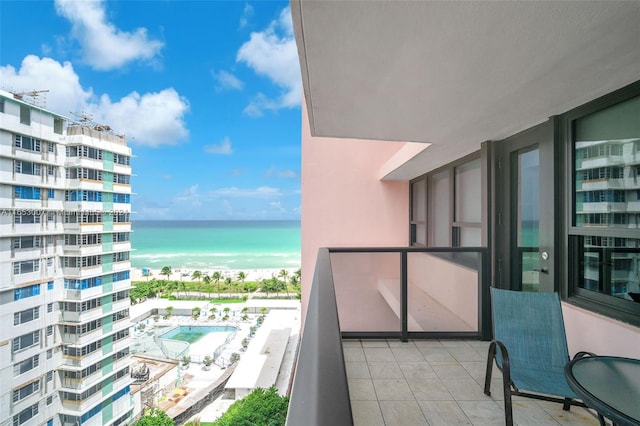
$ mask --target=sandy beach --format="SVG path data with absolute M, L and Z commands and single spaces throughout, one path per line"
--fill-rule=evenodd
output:
M 277 269 L 244 269 L 240 270 L 228 269 L 200 269 L 201 274 L 211 276 L 215 271 L 220 272 L 223 278 L 230 277 L 235 281 L 239 272 L 243 271 L 246 275 L 245 281 L 260 281 L 263 279 L 269 278 L 273 275 L 277 276 L 282 269 L 288 270 L 289 277 L 293 275 L 298 268 L 279 268 Z M 148 276 L 143 276 L 143 272 L 142 268 L 131 268 L 131 281 L 145 281 L 153 278 L 160 279 L 165 279 L 181 281 L 192 281 L 191 276 L 195 269 L 183 268 L 172 268 L 172 273 L 168 278 L 164 275 L 160 275 L 161 269 L 156 269 L 144 268 L 151 274 Z

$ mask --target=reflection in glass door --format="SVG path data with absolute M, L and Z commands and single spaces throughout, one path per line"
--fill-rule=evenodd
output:
M 517 183 L 515 188 L 516 212 L 512 238 L 516 241 L 517 256 L 513 271 L 514 277 L 520 276 L 522 291 L 539 291 L 540 277 L 539 239 L 540 225 L 539 215 L 540 161 L 539 150 L 537 146 L 532 149 L 521 150 L 512 153 L 512 163 L 517 171 Z

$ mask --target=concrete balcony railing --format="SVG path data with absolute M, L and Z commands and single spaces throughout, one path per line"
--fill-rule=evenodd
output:
M 405 342 L 409 339 L 432 338 L 456 338 L 486 340 L 491 338 L 491 323 L 489 305 L 489 266 L 486 248 L 377 248 L 357 249 L 341 248 L 337 249 L 319 249 L 297 361 L 287 419 L 287 425 L 353 424 L 353 420 L 342 343 L 342 338 L 355 338 L 398 339 Z

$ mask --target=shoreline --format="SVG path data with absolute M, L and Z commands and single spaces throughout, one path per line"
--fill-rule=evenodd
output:
M 216 271 L 220 272 L 223 278 L 230 277 L 235 281 L 239 272 L 244 272 L 246 275 L 245 281 L 259 281 L 270 278 L 272 275 L 277 276 L 282 269 L 288 271 L 290 278 L 299 268 L 271 268 L 233 269 L 212 269 L 172 268 L 172 273 L 168 278 L 164 275 L 160 275 L 161 269 L 151 268 L 144 268 L 131 267 L 131 281 L 146 281 L 154 278 L 156 279 L 178 281 L 197 281 L 191 279 L 192 273 L 196 270 L 200 270 L 203 276 L 206 274 L 210 276 Z M 152 274 L 148 277 L 143 275 L 143 268 Z

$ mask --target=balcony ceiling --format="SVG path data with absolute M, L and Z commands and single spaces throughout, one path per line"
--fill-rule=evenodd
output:
M 424 142 L 433 145 L 387 175 L 386 179 L 409 179 L 479 149 L 482 140 L 499 140 L 614 90 L 640 79 L 640 1 L 476 1 L 336 1 L 290 0 L 312 136 Z

